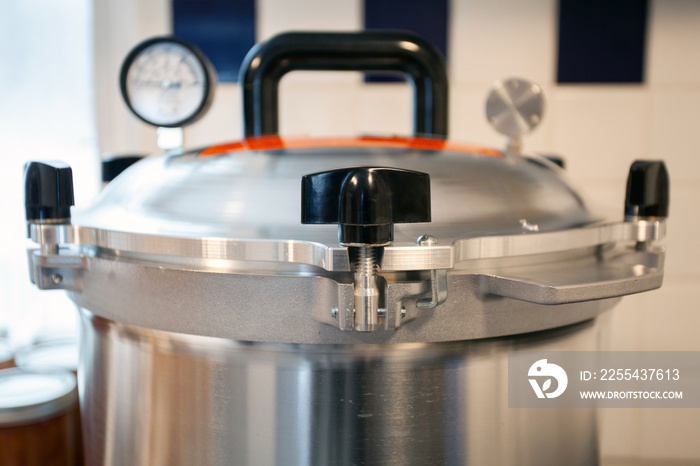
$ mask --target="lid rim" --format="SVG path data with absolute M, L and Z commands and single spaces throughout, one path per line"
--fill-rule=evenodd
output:
M 225 260 L 305 265 L 319 267 L 329 272 L 346 272 L 351 271 L 347 248 L 317 242 L 298 240 L 248 239 L 236 239 L 220 237 L 192 237 L 131 233 L 72 225 L 30 224 L 31 239 L 38 244 L 73 244 L 102 251 L 118 251 L 120 256 L 126 253 L 131 256 L 156 256 L 160 262 L 178 264 L 184 259 L 209 260 Z M 665 234 L 665 222 L 661 219 L 624 222 L 606 222 L 549 232 L 526 232 L 510 235 L 479 236 L 459 239 L 450 244 L 426 246 L 409 246 L 402 244 L 385 247 L 381 266 L 383 271 L 398 271 L 452 269 L 457 263 L 476 259 L 499 258 L 565 251 L 608 243 L 662 239 Z M 66 261 L 74 257 L 66 254 Z M 82 254 L 90 254 L 85 249 Z

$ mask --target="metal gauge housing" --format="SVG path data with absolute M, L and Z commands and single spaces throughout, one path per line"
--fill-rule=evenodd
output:
M 174 37 L 156 37 L 142 42 L 132 49 L 122 65 L 120 76 L 120 86 L 123 98 L 131 111 L 142 120 L 155 126 L 164 127 L 180 127 L 194 122 L 203 116 L 210 106 L 213 98 L 216 81 L 214 69 L 204 54 L 192 44 Z

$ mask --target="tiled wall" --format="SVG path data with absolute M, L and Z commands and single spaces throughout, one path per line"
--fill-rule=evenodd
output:
M 611 350 L 700 350 L 700 249 L 699 245 L 700 157 L 696 135 L 700 132 L 700 2 L 693 0 L 652 0 L 648 35 L 646 81 L 644 85 L 556 85 L 555 80 L 557 2 L 553 0 L 453 0 L 450 6 L 450 128 L 451 138 L 501 147 L 505 141 L 489 128 L 482 113 L 486 94 L 492 80 L 519 75 L 542 84 L 547 97 L 546 115 L 541 127 L 525 140 L 525 150 L 559 153 L 567 159 L 569 175 L 611 218 L 621 218 L 627 169 L 634 159 L 665 159 L 671 176 L 671 217 L 668 223 L 666 279 L 662 290 L 626 298 L 613 314 L 611 333 Z M 410 133 L 410 92 L 405 84 L 364 85 L 356 74 L 297 73 L 283 79 L 281 94 L 281 134 L 305 134 Z M 663 463 L 673 460 L 700 461 L 700 410 L 619 410 L 603 410 L 601 424 L 603 457 L 645 458 Z M 354 30 L 361 28 L 361 0 L 258 0 L 258 40 L 288 29 Z M 100 118 L 102 152 L 154 150 L 155 132 L 130 116 L 116 94 L 116 65 L 107 71 L 114 76 L 102 76 Z M 235 85 L 221 86 L 209 115 L 185 131 L 188 147 L 241 138 L 239 88 Z M 169 23 L 156 15 L 150 23 L 144 20 L 127 37 L 119 30 L 97 30 L 98 49 L 106 47 L 112 59 L 120 60 L 137 40 L 168 31 Z M 147 2 L 149 11 L 167 11 L 167 0 Z M 106 14 L 100 2 L 96 2 L 96 14 Z M 104 15 L 101 26 L 110 27 Z M 136 0 L 125 2 L 135 8 Z

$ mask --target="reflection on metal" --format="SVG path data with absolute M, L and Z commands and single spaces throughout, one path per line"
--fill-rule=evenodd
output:
M 72 300 L 100 316 L 128 324 L 167 331 L 212 336 L 237 340 L 300 343 L 387 343 L 463 340 L 547 329 L 592 318 L 615 303 L 608 298 L 659 288 L 663 277 L 663 248 L 651 246 L 645 251 L 635 251 L 633 245 L 612 248 L 591 248 L 572 253 L 545 254 L 465 263 L 447 273 L 445 286 L 438 280 L 438 288 L 451 291 L 449 297 L 431 312 L 424 311 L 419 301 L 432 294 L 430 271 L 408 274 L 401 272 L 382 273 L 384 304 L 376 332 L 354 332 L 354 303 L 352 274 L 320 272 L 308 270 L 261 269 L 257 271 L 169 265 L 135 260 L 129 257 L 94 254 L 41 256 L 38 252 L 30 253 L 30 269 L 38 286 L 45 289 L 68 288 Z M 50 278 L 57 273 L 65 278 L 57 286 Z M 492 305 L 493 299 L 500 299 L 497 306 Z
M 359 333 L 355 291 L 363 287 L 355 287 L 347 249 L 313 242 L 214 238 L 191 238 L 124 233 L 69 225 L 30 224 L 29 232 L 40 248 L 29 252 L 30 276 L 40 289 L 67 289 L 76 303 L 102 317 L 146 328 L 239 340 L 298 343 L 363 343 L 453 341 L 548 329 L 595 317 L 606 306 L 587 306 L 575 312 L 563 312 L 558 305 L 575 306 L 578 302 L 606 299 L 658 288 L 663 280 L 664 248 L 653 244 L 666 233 L 663 220 L 603 224 L 554 232 L 523 232 L 517 235 L 463 238 L 450 245 L 438 245 L 436 238 L 424 234 L 415 246 L 384 247 L 375 290 L 376 312 L 367 319 Z M 494 299 L 506 299 L 497 306 L 500 319 L 486 303 Z M 197 319 L 192 319 L 192 309 L 197 309 Z M 634 248 L 643 242 L 645 249 Z
M 309 148 L 243 151 L 209 157 L 197 157 L 198 152 L 174 156 L 151 156 L 139 162 L 138 169 L 126 171 L 105 190 L 90 208 L 73 211 L 73 224 L 105 231 L 118 231 L 165 237 L 172 236 L 274 240 L 291 239 L 338 246 L 337 228 L 330 225 L 312 226 L 300 224 L 301 177 L 310 173 L 346 166 L 373 166 L 394 167 L 427 173 L 430 177 L 432 219 L 427 232 L 422 224 L 400 224 L 395 227 L 394 244 L 399 245 L 414 245 L 415 238 L 425 233 L 435 236 L 446 246 L 466 236 L 498 236 L 521 234 L 520 218 L 538 226 L 540 232 L 553 232 L 593 225 L 601 220 L 587 209 L 585 199 L 575 192 L 557 170 L 535 164 L 523 157 L 502 158 L 445 150 L 357 147 L 313 147 Z
M 138 234 L 104 230 L 71 225 L 29 224 L 30 238 L 38 244 L 71 244 L 113 251 L 117 255 L 123 255 L 142 260 L 154 260 L 173 265 L 182 264 L 184 259 L 190 266 L 209 260 L 283 263 L 316 266 L 328 271 L 341 272 L 350 271 L 347 249 L 314 242 L 290 240 L 241 240 L 225 238 L 194 238 Z M 665 235 L 665 220 L 607 223 L 563 231 L 502 236 L 489 236 L 459 239 L 450 246 L 431 245 L 421 246 L 395 246 L 385 247 L 380 267 L 383 272 L 420 270 L 451 269 L 458 263 L 478 259 L 501 258 L 559 252 L 619 242 L 645 242 L 661 240 Z
M 376 256 L 378 248 L 370 246 L 361 246 L 355 248 L 357 255 L 354 265 L 354 330 L 362 332 L 370 332 L 376 330 L 379 325 L 379 299 L 380 295 L 379 288 L 377 284 L 377 258 Z
M 173 333 L 132 326 L 101 318 L 82 309 L 82 403 L 85 430 L 86 464 L 172 465 L 219 464 L 258 465 L 262 464 L 317 465 L 343 464 L 452 465 L 589 465 L 598 463 L 595 409 L 558 409 L 508 410 L 506 367 L 509 351 L 595 351 L 601 336 L 601 326 L 591 322 L 537 334 L 463 342 L 374 345 L 325 345 L 263 344 Z
M 525 219 L 520 219 L 519 221 L 524 230 L 530 232 L 535 232 L 539 231 L 539 226 L 536 224 L 531 224 Z

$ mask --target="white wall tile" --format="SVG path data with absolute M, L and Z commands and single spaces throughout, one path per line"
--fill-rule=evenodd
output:
M 645 294 L 645 304 L 643 310 L 643 332 L 642 337 L 646 351 L 700 351 L 700 338 L 698 338 L 698 330 L 700 326 L 700 286 L 700 279 L 685 280 L 678 279 L 667 281 L 661 289 Z M 700 421 L 700 411 L 697 417 Z
M 626 457 L 630 456 L 630 452 L 635 452 L 639 451 L 639 438 L 641 429 L 639 425 L 641 416 L 640 410 L 620 408 L 608 408 L 598 410 L 599 420 L 600 449 L 603 454 L 603 465 L 606 464 L 605 457 Z
M 611 313 L 608 328 L 607 350 L 614 351 L 700 351 L 700 340 L 697 336 L 697 330 L 700 326 L 700 279 L 667 279 L 660 289 L 624 297 Z
M 634 159 L 644 159 L 649 157 L 649 125 L 648 120 L 649 110 L 648 95 L 644 87 L 633 86 L 564 86 L 556 89 L 552 96 L 549 116 L 553 121 L 553 137 L 552 144 L 567 160 L 571 177 L 576 180 L 625 180 L 631 163 Z
M 278 33 L 295 30 L 350 31 L 363 29 L 363 0 L 296 0 L 292 2 L 285 0 L 256 0 L 256 15 L 257 41 L 265 40 Z
M 652 94 L 650 111 L 651 123 L 651 157 L 665 160 L 673 181 L 700 181 L 700 157 L 698 151 L 697 135 L 700 130 L 700 89 L 693 91 L 680 91 L 654 90 Z M 696 53 L 700 56 L 700 40 Z
M 166 0 L 154 0 L 147 2 L 139 2 L 135 0 L 127 0 L 119 2 L 94 2 L 95 62 L 96 120 L 99 135 L 98 144 L 101 153 L 151 153 L 156 151 L 156 129 L 140 120 L 129 111 L 121 96 L 118 81 L 120 67 L 128 52 L 139 42 L 152 36 L 171 34 L 170 13 L 170 2 Z
M 294 81 L 290 78 L 285 77 L 281 83 L 279 102 L 280 134 L 288 136 L 326 136 L 356 134 L 358 126 L 358 102 L 360 90 L 358 84 L 338 82 L 313 84 L 303 81 L 308 72 L 301 73 L 302 82 Z
M 359 103 L 358 119 L 356 123 L 358 134 L 371 134 L 408 136 L 413 134 L 413 93 L 411 87 L 404 83 L 377 83 L 362 86 Z
M 611 221 L 621 221 L 624 217 L 624 205 L 626 186 L 626 180 L 627 172 L 619 174 L 618 178 L 603 180 L 578 180 L 578 173 L 574 172 L 570 172 L 569 177 L 573 186 L 581 193 L 586 201 L 589 211 L 599 218 L 605 219 Z
M 450 78 L 453 85 L 471 83 L 488 84 L 496 79 L 517 76 L 533 80 L 541 84 L 549 84 L 555 80 L 555 63 L 557 28 L 556 23 L 556 0 L 495 0 L 491 1 L 469 0 L 453 0 L 450 5 L 450 41 L 448 49 Z
M 221 83 L 217 87 L 215 97 L 211 107 L 206 115 L 200 120 L 184 129 L 185 138 L 184 143 L 186 148 L 192 148 L 206 146 L 224 142 L 242 139 L 242 114 L 241 91 L 239 84 Z
M 698 409 L 648 409 L 640 410 L 641 422 L 639 449 L 636 453 L 643 458 L 670 460 L 694 460 L 696 465 L 700 458 L 700 414 Z
M 697 206 L 700 199 L 700 184 L 674 180 L 679 170 L 670 169 L 670 179 L 671 191 L 669 217 L 667 221 L 667 236 L 663 242 L 667 246 L 666 269 L 666 276 L 668 280 L 687 280 L 694 279 L 700 288 L 700 248 L 696 246 L 700 237 L 700 217 Z
M 638 294 L 623 297 L 621 302 L 612 310 L 608 324 L 607 333 L 608 340 L 606 350 L 613 351 L 639 351 L 643 349 L 645 343 L 643 337 L 645 326 L 645 313 L 647 298 L 647 294 Z
M 291 76 L 283 78 L 279 92 L 279 121 L 280 134 L 287 136 L 328 136 L 374 134 L 410 136 L 413 130 L 412 90 L 406 83 L 362 84 L 359 79 L 354 83 L 335 81 L 312 84 L 305 80 L 305 72 L 299 72 L 302 81 L 294 81 Z M 236 84 L 220 84 L 213 104 L 207 115 L 199 121 L 185 129 L 185 144 L 189 148 L 242 138 L 242 115 L 240 87 Z M 331 76 L 336 73 L 323 73 Z
M 483 86 L 483 90 L 479 89 L 480 86 L 467 86 L 459 87 L 453 85 L 450 90 L 449 127 L 449 134 L 451 139 L 481 144 L 500 149 L 504 148 L 506 144 L 506 138 L 495 131 L 488 123 L 485 113 L 485 104 L 489 86 Z
M 256 41 L 266 40 L 279 33 L 293 31 L 355 31 L 363 29 L 363 0 L 256 0 Z M 293 82 L 356 82 L 360 80 L 359 74 L 351 73 L 339 73 L 332 75 L 326 75 L 319 73 L 292 73 L 286 80 Z
M 700 82 L 700 54 L 698 50 L 700 42 L 700 2 L 693 0 L 653 0 L 651 3 L 648 39 L 647 72 L 647 82 L 653 85 L 689 85 L 698 86 Z
M 697 337 L 697 330 L 700 326 L 700 288 L 697 280 L 677 280 L 667 280 L 661 289 L 642 294 L 625 297 L 613 311 L 609 329 L 610 339 L 609 350 L 620 351 L 700 351 L 700 341 Z M 600 409 L 600 445 L 603 458 L 615 457 L 636 458 L 640 464 L 671 464 L 664 461 L 677 460 L 700 460 L 700 451 L 697 440 L 700 436 L 700 412 L 696 409 Z

